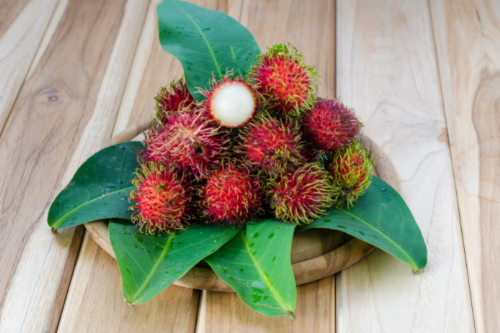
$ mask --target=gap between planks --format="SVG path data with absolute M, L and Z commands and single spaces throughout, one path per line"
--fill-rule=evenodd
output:
M 475 325 L 478 332 L 500 332 L 500 321 L 498 317 L 498 301 L 500 297 L 500 269 L 497 263 L 500 252 L 498 214 L 500 207 L 498 199 L 498 183 L 495 181 L 500 173 L 500 164 L 498 158 L 500 147 L 498 119 L 500 94 L 500 5 L 499 1 L 479 0 L 459 1 L 441 0 L 429 0 L 429 7 L 433 22 L 433 29 L 440 75 L 440 84 L 448 129 L 449 143 L 453 164 L 469 280 Z
M 365 132 L 386 151 L 398 170 L 403 186 L 403 195 L 421 229 L 428 248 L 428 265 L 422 274 L 412 275 L 405 265 L 381 251 L 375 251 L 364 260 L 337 275 L 337 330 L 342 331 L 395 331 L 399 332 L 435 330 L 439 331 L 472 332 L 474 328 L 466 268 L 449 147 L 444 133 L 446 127 L 428 5 L 427 0 L 411 1 L 358 1 L 338 0 L 337 5 L 337 60 L 337 89 L 348 104 L 357 107 L 366 125 Z
M 9 203 L 8 208 L 3 210 L 3 224 L 9 231 L 3 233 L 1 260 L 4 274 L 11 271 L 10 276 L 2 275 L 2 291 L 0 332 L 12 332 L 42 330 L 55 331 L 75 260 L 82 229 L 75 228 L 58 232 L 57 236 L 52 235 L 46 223 L 48 204 L 62 186 L 67 183 L 80 163 L 97 150 L 110 132 L 100 125 L 114 119 L 117 107 L 105 108 L 115 102 L 106 103 L 103 98 L 115 99 L 123 90 L 124 81 L 133 55 L 133 44 L 137 41 L 138 33 L 133 30 L 142 26 L 141 7 L 145 2 L 134 1 L 124 4 L 117 0 L 113 9 L 112 2 L 79 3 L 70 1 L 45 50 L 39 60 L 39 69 L 33 71 L 21 89 L 7 126 L 0 140 L 2 160 L 0 166 L 5 176 L 1 181 L 3 203 Z M 81 46 L 85 41 L 90 42 L 85 49 L 85 63 L 79 63 Z M 107 31 L 108 35 L 99 35 L 91 32 L 99 27 Z M 113 72 L 106 71 L 107 59 L 112 63 L 108 68 L 121 69 Z M 78 31 L 70 28 L 79 24 Z M 17 224 L 11 221 L 26 221 Z M 85 25 L 88 19 L 92 24 Z M 59 112 L 68 110 L 77 112 Z

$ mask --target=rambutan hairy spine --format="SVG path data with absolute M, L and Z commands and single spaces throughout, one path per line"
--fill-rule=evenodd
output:
M 301 142 L 300 129 L 298 123 L 294 120 L 290 119 L 282 120 L 276 119 L 265 113 L 258 113 L 246 126 L 241 129 L 237 140 L 236 153 L 242 157 L 245 164 L 250 167 L 265 171 L 268 175 L 274 175 L 293 170 L 296 167 L 305 162 L 304 148 Z
M 352 142 L 349 146 L 339 149 L 332 157 L 329 163 L 328 168 L 334 180 L 334 199 L 336 208 L 341 208 L 346 204 L 348 208 L 353 206 L 357 201 L 359 196 L 363 195 L 365 191 L 371 183 L 372 179 L 372 174 L 374 167 L 373 157 L 369 153 L 369 148 L 364 146 L 358 142 Z
M 274 112 L 282 116 L 298 117 L 302 115 L 309 109 L 313 107 L 316 101 L 315 93 L 317 89 L 319 75 L 313 66 L 307 65 L 303 62 L 302 55 L 291 45 L 276 44 L 269 48 L 266 53 L 258 56 L 255 64 L 251 67 L 249 77 L 254 82 L 258 85 L 259 91 L 263 97 L 262 104 Z
M 155 118 L 162 124 L 171 112 L 178 112 L 187 109 L 191 109 L 195 106 L 195 101 L 188 89 L 183 78 L 182 78 L 178 80 L 174 79 L 168 86 L 161 87 L 159 92 L 155 98 L 156 103 L 155 107 L 156 111 Z
M 299 225 L 312 223 L 316 217 L 317 218 L 327 213 L 327 210 L 333 205 L 332 193 L 333 189 L 332 184 L 332 178 L 328 171 L 325 170 L 323 166 L 318 163 L 308 163 L 294 171 L 276 178 L 272 178 L 267 186 L 267 194 L 271 207 L 274 211 L 277 218 L 286 222 L 294 223 Z
M 141 153 L 141 159 L 145 161 L 153 161 L 174 166 L 175 168 L 184 172 L 192 172 L 194 176 L 198 179 L 207 172 L 211 165 L 219 163 L 226 154 L 226 150 L 229 143 L 228 134 L 226 130 L 216 125 L 213 121 L 209 119 L 199 110 L 184 110 L 184 111 L 167 117 L 164 124 L 155 127 L 146 132 L 144 143 L 146 150 Z
M 131 219 L 133 223 L 138 225 L 142 232 L 144 228 L 147 234 L 151 234 L 164 232 L 171 233 L 175 230 L 184 229 L 192 215 L 189 211 L 191 204 L 190 188 L 183 178 L 178 175 L 172 168 L 168 168 L 153 162 L 149 162 L 140 166 L 136 173 L 137 178 L 132 181 L 137 188 L 130 193 L 129 202 L 136 201 L 137 203 L 129 208 L 134 211 Z
M 334 151 L 349 144 L 360 137 L 363 126 L 362 122 L 357 117 L 352 109 L 344 105 L 340 100 L 334 99 L 324 99 L 320 98 L 313 108 L 303 117 L 304 136 L 309 142 L 318 149 L 329 151 Z
M 247 223 L 262 212 L 262 200 L 264 194 L 258 177 L 254 175 L 245 167 L 236 167 L 229 163 L 223 163 L 219 169 L 211 171 L 206 177 L 206 183 L 199 190 L 200 204 L 203 218 L 210 223 L 222 225 L 232 225 L 237 226 L 243 223 Z

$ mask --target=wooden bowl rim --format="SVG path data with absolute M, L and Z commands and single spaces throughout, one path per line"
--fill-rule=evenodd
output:
M 300 285 L 319 280 L 341 271 L 356 263 L 373 251 L 374 246 L 358 239 L 354 238 L 341 246 L 315 257 L 308 257 L 307 253 L 300 255 L 302 259 L 292 264 L 296 284 Z M 173 283 L 184 287 L 202 290 L 225 292 L 235 292 L 232 288 L 218 277 L 212 269 L 208 268 L 195 266 L 182 277 Z M 370 151 L 375 161 L 375 168 L 374 173 L 383 179 L 397 191 L 401 194 L 401 185 L 396 169 L 384 151 L 364 134 L 360 140 L 365 146 L 370 147 Z M 109 255 L 116 259 L 109 238 L 107 221 L 102 220 L 85 223 L 85 227 L 97 244 Z M 148 128 L 152 126 L 153 120 L 129 127 L 111 139 L 109 145 L 130 141 Z M 310 244 L 305 244 L 305 252 Z M 324 244 L 318 243 L 319 247 Z

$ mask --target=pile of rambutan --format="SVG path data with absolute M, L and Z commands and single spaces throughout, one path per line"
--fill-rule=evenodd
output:
M 273 216 L 281 221 L 301 225 L 308 224 L 333 208 L 352 207 L 371 182 L 374 163 L 368 149 L 359 142 L 363 125 L 354 111 L 339 100 L 317 97 L 318 74 L 313 67 L 304 63 L 302 55 L 289 45 L 278 44 L 273 46 L 254 63 L 247 78 L 230 72 L 208 84 L 207 89 L 198 91 L 206 98 L 197 103 L 182 79 L 160 89 L 156 99 L 156 124 L 145 133 L 145 150 L 139 153 L 140 166 L 135 184 L 138 188 L 131 193 L 133 221 L 148 233 L 169 232 L 185 228 L 194 216 L 208 223 L 236 226 L 254 221 L 261 216 Z

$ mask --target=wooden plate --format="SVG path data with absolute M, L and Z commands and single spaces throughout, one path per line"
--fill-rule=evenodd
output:
M 318 280 L 334 274 L 356 263 L 370 253 L 375 247 L 342 232 L 324 229 L 311 229 L 294 236 L 292 246 L 291 260 L 296 283 L 300 285 Z M 201 262 L 173 284 L 195 289 L 226 292 L 233 292 L 232 288 L 219 278 L 206 263 Z M 367 136 L 363 136 L 360 141 L 370 149 L 375 161 L 375 168 L 374 173 L 391 185 L 397 191 L 401 194 L 401 184 L 395 168 L 386 154 Z M 84 224 L 87 230 L 95 241 L 106 253 L 115 258 L 110 242 L 107 221 L 96 221 Z M 111 140 L 109 144 L 114 144 L 131 140 L 152 125 L 152 120 L 132 127 L 120 133 Z

